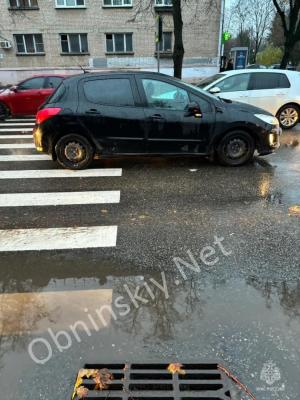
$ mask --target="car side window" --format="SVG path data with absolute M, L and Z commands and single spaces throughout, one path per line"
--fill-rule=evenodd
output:
M 19 85 L 18 86 L 18 90 L 25 90 L 38 89 L 42 89 L 44 86 L 44 78 L 42 77 L 36 77 L 23 82 Z
M 285 74 L 275 73 L 253 73 L 251 79 L 250 90 L 263 90 L 283 88 L 288 88 L 290 87 L 290 83 L 286 75 Z
M 212 108 L 211 103 L 202 98 L 203 97 L 196 96 L 193 94 L 191 94 L 191 101 L 194 102 L 198 103 L 202 112 L 205 113 L 207 113 L 212 112 Z
M 95 103 L 104 105 L 123 106 L 134 106 L 134 98 L 131 86 L 130 80 L 126 78 L 110 78 L 108 79 L 97 79 L 89 80 L 85 82 L 83 88 L 85 96 L 88 101 Z
M 57 77 L 51 76 L 53 77 L 48 77 L 46 85 L 46 88 L 53 88 L 53 89 L 58 87 L 62 81 L 64 79 L 61 77 Z
M 147 102 L 149 107 L 158 108 L 166 108 L 164 109 L 183 111 L 190 102 L 188 93 L 187 91 L 176 86 L 162 81 L 151 79 L 142 79 L 142 82 Z
M 247 91 L 249 86 L 250 77 L 250 73 L 241 73 L 243 74 L 233 75 L 217 83 L 214 87 L 217 87 L 223 92 Z

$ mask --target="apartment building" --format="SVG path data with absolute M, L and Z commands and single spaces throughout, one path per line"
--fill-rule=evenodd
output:
M 68 67 L 81 65 L 99 68 L 122 66 L 137 67 L 150 67 L 156 65 L 156 45 L 155 41 L 156 23 L 156 16 L 159 12 L 163 18 L 163 38 L 160 48 L 162 63 L 171 63 L 173 41 L 172 0 L 2 0 L 0 6 L 0 68 L 61 67 Z M 187 0 L 183 6 L 185 60 L 186 64 L 217 64 L 220 41 L 221 0 L 216 0 L 216 5 L 213 10 L 206 8 L 206 0 Z

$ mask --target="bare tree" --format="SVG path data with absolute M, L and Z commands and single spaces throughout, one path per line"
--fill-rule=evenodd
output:
M 283 58 L 281 64 L 281 68 L 286 68 L 290 60 L 291 54 L 296 45 L 300 40 L 300 0 L 273 0 L 274 5 L 278 14 L 280 17 L 284 33 L 284 53 Z
M 245 35 L 250 36 L 250 40 L 253 53 L 253 61 L 256 62 L 256 58 L 264 40 L 266 39 L 272 25 L 274 11 L 274 7 L 270 0 L 236 0 L 233 6 L 234 9 L 233 14 L 233 21 L 236 26 L 237 37 L 244 37 Z

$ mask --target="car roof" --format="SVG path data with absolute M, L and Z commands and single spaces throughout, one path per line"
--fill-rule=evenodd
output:
M 123 70 L 113 71 L 109 70 L 111 71 L 97 72 L 91 72 L 83 73 L 66 77 L 65 82 L 70 83 L 74 81 L 79 81 L 79 80 L 91 77 L 95 78 L 100 77 L 112 75 L 133 75 L 131 76 L 138 75 L 145 75 L 154 77 L 158 77 L 158 76 L 171 79 L 177 79 L 173 77 L 168 75 L 156 72 L 150 71 L 141 71 Z
M 299 71 L 295 71 L 279 69 L 242 69 L 240 70 L 225 71 L 220 74 L 224 74 L 228 76 L 241 74 L 242 73 L 250 72 L 253 73 L 283 73 L 296 76 L 298 75 L 299 77 Z

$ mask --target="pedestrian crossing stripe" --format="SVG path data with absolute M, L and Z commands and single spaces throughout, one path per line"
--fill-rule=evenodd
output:
M 0 194 L 0 207 L 16 207 L 39 206 L 49 206 L 72 205 L 101 204 L 111 204 L 120 202 L 120 191 L 86 191 L 82 192 L 61 192 L 39 193 L 22 193 Z
M 19 123 L 15 122 L 17 123 L 0 123 L 0 127 L 18 126 L 22 126 L 20 127 L 26 126 L 30 126 L 34 127 L 35 124 L 33 122 L 29 122 Z
M 36 251 L 45 250 L 79 249 L 110 247 L 115 247 L 117 238 L 117 226 L 91 226 L 89 227 L 53 228 L 27 229 L 22 229 L 0 230 L 0 252 Z
M 78 170 L 78 171 L 63 169 L 39 170 L 18 170 L 0 171 L 0 179 L 28 179 L 51 178 L 74 178 L 83 177 L 87 178 L 92 177 L 120 177 L 122 174 L 122 169 L 113 169 L 107 168 L 105 169 L 94 169 Z
M 0 149 L 31 149 L 35 149 L 35 145 L 32 143 L 4 143 L 6 144 L 1 143 L 0 145 Z
M 52 160 L 51 156 L 50 155 L 42 154 L 26 154 L 22 155 L 0 155 L 0 162 L 19 162 L 38 161 L 48 161 Z M 1 171 L 0 170 L 0 175 L 1 175 Z
M 11 119 L 7 119 L 3 121 L 8 123 L 15 122 L 35 122 L 35 119 L 33 118 L 23 118 L 25 119 L 19 118 L 21 119 L 15 118 L 17 119 L 13 118 Z
M 4 135 L 0 134 L 0 140 L 3 139 L 31 139 L 34 137 L 31 135 Z
M 23 132 L 31 132 L 34 130 L 31 128 L 4 128 L 6 129 L 1 128 L 0 131 L 1 132 L 20 132 L 18 133 Z

